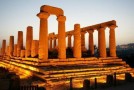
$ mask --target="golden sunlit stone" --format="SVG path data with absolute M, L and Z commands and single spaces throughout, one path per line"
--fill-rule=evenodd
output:
M 10 36 L 9 49 L 9 56 L 12 57 L 13 56 L 14 46 L 14 36 Z
M 2 54 L 4 57 L 6 50 L 6 40 L 3 40 L 2 45 Z
M 48 88 L 51 88 L 52 90 L 60 90 L 62 86 L 69 87 L 70 79 L 71 77 L 72 79 L 72 83 L 74 88 L 82 88 L 83 86 L 83 82 L 86 78 L 86 80 L 90 80 L 91 84 L 92 85 L 93 85 L 95 81 L 94 81 L 96 77 L 97 83 L 106 83 L 107 74 L 108 75 L 114 75 L 116 71 L 116 76 L 117 80 L 124 80 L 125 78 L 125 73 L 130 73 L 134 78 L 134 70 L 124 61 L 123 61 L 117 57 L 116 56 L 116 44 L 115 35 L 116 21 L 114 20 L 94 25 L 84 27 L 80 27 L 80 24 L 75 24 L 74 26 L 74 30 L 68 31 L 66 32 L 65 24 L 66 18 L 62 9 L 59 8 L 46 5 L 43 5 L 40 10 L 39 14 L 37 14 L 40 20 L 39 40 L 33 40 L 33 31 L 31 26 L 27 26 L 26 43 L 26 50 L 24 50 L 23 45 L 23 33 L 22 31 L 18 31 L 18 35 L 17 44 L 14 44 L 14 37 L 10 35 L 10 40 L 9 45 L 6 46 L 6 40 L 3 40 L 2 45 L 0 56 L 0 67 L 2 67 L 6 68 L 20 76 L 21 79 L 28 78 L 34 76 L 35 76 L 45 81 L 43 85 L 49 90 Z M 48 33 L 48 18 L 51 14 L 57 16 L 58 26 L 58 34 L 52 33 Z M 92 56 L 94 56 L 94 44 L 93 35 L 94 30 L 98 30 L 98 41 L 99 53 L 99 57 L 93 57 Z M 108 26 L 110 30 L 109 42 L 110 50 L 110 57 L 107 57 L 106 50 L 105 31 Z M 87 50 L 85 46 L 85 34 L 88 33 L 89 35 L 88 41 L 89 45 L 89 50 L 91 55 L 91 57 L 82 57 L 82 52 L 87 51 Z M 66 48 L 69 47 L 72 51 L 73 57 L 67 58 L 66 55 Z M 58 54 L 57 58 L 49 58 L 49 51 L 52 51 L 56 49 L 57 51 L 51 53 L 58 53 Z M 68 42 L 66 47 L 66 37 L 68 37 Z M 71 37 L 72 38 L 74 39 L 73 43 L 73 47 L 72 45 L 72 41 Z M 6 58 L 10 56 L 12 58 Z M 42 83 L 38 83 L 39 86 Z M 58 89 L 55 89 L 55 87 L 58 87 Z
M 26 40 L 26 44 L 25 57 L 30 57 L 31 55 L 31 49 L 33 37 L 33 30 L 31 26 L 29 26 L 27 27 Z
M 23 48 L 23 32 L 22 31 L 18 31 L 18 35 L 17 46 L 17 57 L 20 57 L 21 51 Z

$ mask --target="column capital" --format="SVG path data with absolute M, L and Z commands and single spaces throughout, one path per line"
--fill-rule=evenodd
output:
M 118 26 L 114 25 L 109 26 L 110 29 L 114 29 Z
M 71 34 L 66 35 L 69 37 L 70 37 L 73 35 Z
M 58 38 L 54 36 L 54 39 L 56 39 Z
M 49 40 L 53 40 L 55 38 L 51 37 L 50 36 Z
M 57 19 L 57 21 L 65 22 L 66 20 L 66 16 L 58 16 Z
M 27 29 L 32 29 L 34 27 L 31 26 L 27 26 Z
M 81 34 L 85 34 L 87 32 L 85 31 L 81 31 Z
M 105 27 L 101 27 L 97 29 L 97 31 L 101 30 L 105 30 L 107 28 Z
M 95 30 L 87 30 L 87 32 L 92 34 L 94 31 Z
M 36 15 L 41 19 L 47 19 L 50 15 L 50 14 L 45 12 L 41 12 Z

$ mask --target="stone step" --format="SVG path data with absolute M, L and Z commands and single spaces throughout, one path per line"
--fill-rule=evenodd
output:
M 41 65 L 39 64 L 41 63 L 33 62 L 26 61 L 20 60 L 11 60 L 11 62 L 15 62 L 21 64 L 19 63 L 24 64 L 31 65 L 32 66 L 43 66 Z M 97 66 L 96 67 L 100 65 L 98 64 L 94 64 L 94 62 L 86 63 L 86 62 L 84 63 L 86 64 L 82 63 L 78 65 L 86 65 L 95 66 L 93 67 Z M 44 63 L 47 65 L 43 65 L 44 66 L 42 67 L 49 66 L 58 66 L 52 63 Z M 76 64 L 72 62 L 68 62 L 70 63 L 66 65 L 75 65 Z M 60 65 L 65 65 L 65 63 L 60 63 L 62 64 L 57 64 Z M 99 61 L 98 63 L 100 63 Z M 71 64 L 71 63 L 72 63 L 73 64 Z
M 54 61 L 50 60 L 49 62 L 42 62 L 42 63 L 34 61 L 25 60 L 17 59 L 12 59 L 12 61 L 17 61 L 15 62 L 23 63 L 36 66 L 48 66 L 53 65 L 51 66 L 61 65 L 65 65 L 66 62 L 66 65 L 70 65 L 81 64 L 90 64 L 99 65 L 97 64 L 102 62 L 101 61 L 97 59 L 98 60 L 83 60 L 85 61 L 81 60 L 79 60 L 75 61 L 77 60 L 73 61 L 72 60 L 70 61 Z
M 31 72 L 28 70 L 21 67 L 16 66 L 5 62 L 0 62 L 0 66 L 3 65 L 3 67 L 7 68 L 9 71 L 13 71 L 14 72 L 18 75 L 19 75 L 21 79 L 31 77 L 32 76 L 32 72 Z
M 56 84 L 58 82 L 66 82 L 67 83 L 68 82 L 69 83 L 70 78 L 73 78 L 73 83 L 75 83 L 77 81 L 82 81 L 83 83 L 84 79 L 88 79 L 92 82 L 94 82 L 94 79 L 97 78 L 97 82 L 100 83 L 106 83 L 106 75 L 107 75 L 109 74 L 104 75 L 106 74 L 103 75 L 95 75 L 91 76 L 89 75 L 85 76 L 73 77 L 63 78 L 65 79 L 61 78 L 50 78 L 46 79 L 48 83 L 51 82 L 51 84 L 54 83 Z M 116 74 L 116 79 L 119 80 L 125 80 L 125 73 L 120 73 Z M 112 73 L 111 75 L 113 75 Z
M 51 71 L 51 69 L 45 70 L 43 70 L 43 68 L 32 66 L 31 65 L 18 62 L 5 60 L 5 61 L 3 62 L 8 64 L 3 66 L 10 66 L 11 69 L 15 69 L 14 66 L 15 66 L 19 67 L 25 71 L 26 70 L 28 70 L 27 74 L 30 72 L 35 72 L 32 74 L 46 81 L 48 85 L 49 84 L 53 85 L 55 84 L 59 84 L 60 82 L 63 83 L 63 82 L 65 83 L 69 83 L 69 78 L 72 78 L 76 80 L 73 80 L 73 83 L 81 82 L 82 83 L 84 79 L 92 79 L 97 78 L 97 82 L 105 83 L 106 81 L 106 79 L 104 78 L 99 78 L 102 77 L 106 77 L 106 75 L 112 74 L 112 76 L 114 72 L 116 72 L 118 77 L 116 78 L 122 80 L 124 78 L 123 75 L 118 76 L 120 75 L 117 74 L 122 74 L 128 72 L 132 73 L 132 69 L 131 68 L 127 66 L 127 67 L 122 65 L 108 66 L 99 66 L 95 68 L 94 66 L 93 68 L 94 64 L 93 66 L 92 64 L 92 68 L 84 67 L 81 69 L 76 68 L 75 70 L 75 68 L 71 70 L 70 69 L 69 67 L 68 69 L 64 68 L 63 72 L 62 70 L 61 72 L 60 69 L 63 69 L 63 68 L 61 68 L 58 70 L 53 70 L 53 72 L 49 72 Z M 22 75 L 21 78 L 27 77 L 27 75 L 26 76 Z M 59 67 L 63 67 L 61 66 L 56 66 L 57 68 Z M 25 73 L 24 71 L 22 74 Z M 44 66 L 47 67 L 49 66 Z M 14 67 L 11 67 L 12 66 Z
M 8 62 L 11 64 L 14 64 L 19 66 L 25 68 L 38 72 L 41 72 L 46 75 L 47 74 L 52 73 L 52 71 L 46 71 L 42 69 L 38 69 L 38 68 L 27 65 L 23 64 L 10 61 L 5 61 Z M 86 71 L 85 70 L 86 73 L 88 69 L 88 71 L 94 70 L 95 70 L 95 69 L 100 71 L 101 69 L 104 70 L 105 70 L 104 66 L 103 68 L 91 68 L 93 69 L 90 68 L 86 69 L 82 68 L 83 72 L 84 72 L 85 69 Z M 59 71 L 53 71 L 54 74 L 54 72 L 57 73 L 68 73 L 68 71 L 73 72 L 73 70 L 72 71 L 70 70 L 66 70 L 62 71 L 58 70 Z M 80 71 L 80 69 L 75 69 L 74 71 Z M 110 68 L 111 68 L 111 67 L 110 66 Z M 115 67 L 114 66 L 114 68 L 115 68 Z M 118 69 L 119 69 L 119 68 L 118 67 Z
M 101 71 L 110 70 L 114 70 L 118 69 L 127 68 L 123 66 L 115 66 L 113 67 L 105 67 L 101 68 L 103 67 L 99 67 L 93 68 L 95 67 L 91 68 L 92 67 L 86 68 L 77 69 L 69 70 L 71 69 L 67 70 L 69 69 L 65 70 L 67 69 L 63 70 L 59 70 L 61 69 L 57 70 L 45 71 L 45 72 L 49 74 L 62 73 L 76 72 L 83 72 L 96 71 Z
M 97 75 L 101 75 L 106 74 L 104 75 L 110 74 L 115 72 L 118 73 L 122 73 L 132 71 L 128 68 L 124 68 L 126 69 L 116 70 L 110 71 L 106 70 L 108 71 L 99 71 L 85 72 L 78 72 L 72 73 L 74 72 L 70 73 L 56 74 L 45 75 L 44 78 L 47 77 L 45 78 L 49 77 L 47 78 L 51 77 L 49 78 L 53 77 L 58 78 L 58 77 L 62 78 L 75 76 L 84 75 L 91 75 L 92 76 Z
M 2 61 L 10 65 L 14 65 L 19 67 L 27 69 L 32 71 L 39 72 L 39 69 L 35 67 L 28 65 L 16 62 L 12 61 L 4 60 Z
M 102 60 L 113 59 L 121 59 L 118 57 L 108 57 L 104 58 L 97 58 Z
M 19 60 L 11 60 L 14 61 L 25 64 L 27 64 L 35 66 L 48 66 L 53 65 L 51 66 L 61 65 L 65 65 L 66 62 L 66 65 L 70 65 L 81 64 L 86 65 L 87 64 L 91 65 L 90 64 L 98 66 L 99 65 L 113 64 L 117 64 L 126 65 L 126 62 L 122 61 L 122 59 L 117 59 L 119 58 L 112 60 L 114 59 L 109 58 L 111 59 L 104 59 L 90 58 L 92 59 L 88 58 L 83 58 L 85 59 L 84 62 L 82 57 L 82 60 L 72 60 L 72 57 L 70 60 L 68 59 L 70 61 L 61 61 L 52 59 L 51 61 L 51 58 L 49 62 L 45 62 L 43 63 L 37 62 L 38 59 L 37 58 L 22 58 L 22 60 L 18 59 Z M 75 59 L 74 57 L 73 59 Z M 28 59 L 32 59 L 30 60 Z M 32 60 L 33 59 L 33 62 Z
M 122 62 L 122 59 L 103 59 L 100 61 L 105 62 Z

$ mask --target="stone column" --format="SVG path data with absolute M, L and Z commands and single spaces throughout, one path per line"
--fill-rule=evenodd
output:
M 112 57 L 116 57 L 116 45 L 115 34 L 115 30 L 116 26 L 115 25 L 111 25 L 110 27 L 109 25 L 110 30 L 109 35 L 109 41 L 110 55 Z
M 9 56 L 10 54 L 9 50 L 9 46 L 6 46 L 6 56 L 10 57 Z
M 21 50 L 20 58 L 21 56 L 21 58 L 25 57 L 25 50 Z
M 38 55 L 39 43 L 39 41 L 37 40 L 33 40 L 32 42 L 31 53 L 31 57 L 37 57 Z
M 21 51 L 23 48 L 23 32 L 22 31 L 18 31 L 18 35 L 17 48 L 17 57 L 20 57 Z
M 13 56 L 14 46 L 14 36 L 10 36 L 9 47 L 9 56 L 12 57 Z
M 65 32 L 65 25 L 66 17 L 64 16 L 58 16 L 57 21 L 58 19 L 58 58 L 61 59 L 65 59 L 66 57 L 66 40 L 65 37 L 66 39 Z
M 0 56 L 2 56 L 2 48 L 0 48 Z
M 50 15 L 49 13 L 42 12 L 36 15 L 40 18 L 40 26 L 39 39 L 39 59 L 43 59 L 44 61 L 48 60 L 48 21 L 47 20 Z
M 71 48 L 72 47 L 71 42 L 72 42 L 71 39 L 72 35 L 70 33 L 68 36 L 68 47 Z
M 87 33 L 82 31 L 81 34 L 81 47 L 82 51 L 86 51 L 85 44 L 85 33 Z
M 29 26 L 27 27 L 26 40 L 26 44 L 25 57 L 30 57 L 31 55 L 31 46 L 33 38 L 33 30 L 31 26 Z
M 52 50 L 52 40 L 54 39 L 51 38 L 49 39 L 50 43 L 49 41 L 50 50 Z
M 75 24 L 74 27 L 74 41 L 73 54 L 75 58 L 81 58 L 81 39 L 80 28 L 80 24 Z
M 88 31 L 89 35 L 89 49 L 91 56 L 94 56 L 94 46 L 93 33 L 95 31 L 91 30 L 90 30 Z
M 13 54 L 16 58 L 17 54 L 17 44 L 14 45 L 14 50 Z
M 101 28 L 99 28 L 98 32 L 99 36 L 98 34 L 99 38 L 99 56 L 104 58 L 104 57 L 108 56 L 106 54 L 106 47 L 105 34 L 105 28 L 103 27 Z
M 56 48 L 56 39 L 58 38 L 54 37 L 54 42 L 53 46 L 54 44 L 53 48 Z
M 6 52 L 6 40 L 3 40 L 2 45 L 2 55 L 4 56 Z

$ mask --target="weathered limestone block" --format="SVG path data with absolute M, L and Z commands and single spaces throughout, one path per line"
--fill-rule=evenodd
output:
M 53 14 L 57 16 L 64 15 L 64 13 L 62 9 L 60 8 L 55 7 L 47 5 L 43 5 L 41 8 L 42 13 L 43 11 L 49 13 Z
M 38 56 L 39 45 L 39 41 L 37 40 L 33 40 L 32 42 L 31 53 L 31 57 L 35 57 Z
M 31 48 L 33 37 L 33 30 L 31 26 L 29 26 L 27 27 L 26 40 L 26 46 L 25 57 L 30 57 L 31 55 Z
M 81 58 L 81 39 L 80 28 L 80 24 L 75 24 L 74 27 L 74 45 L 73 50 L 74 48 L 73 53 L 75 58 Z

